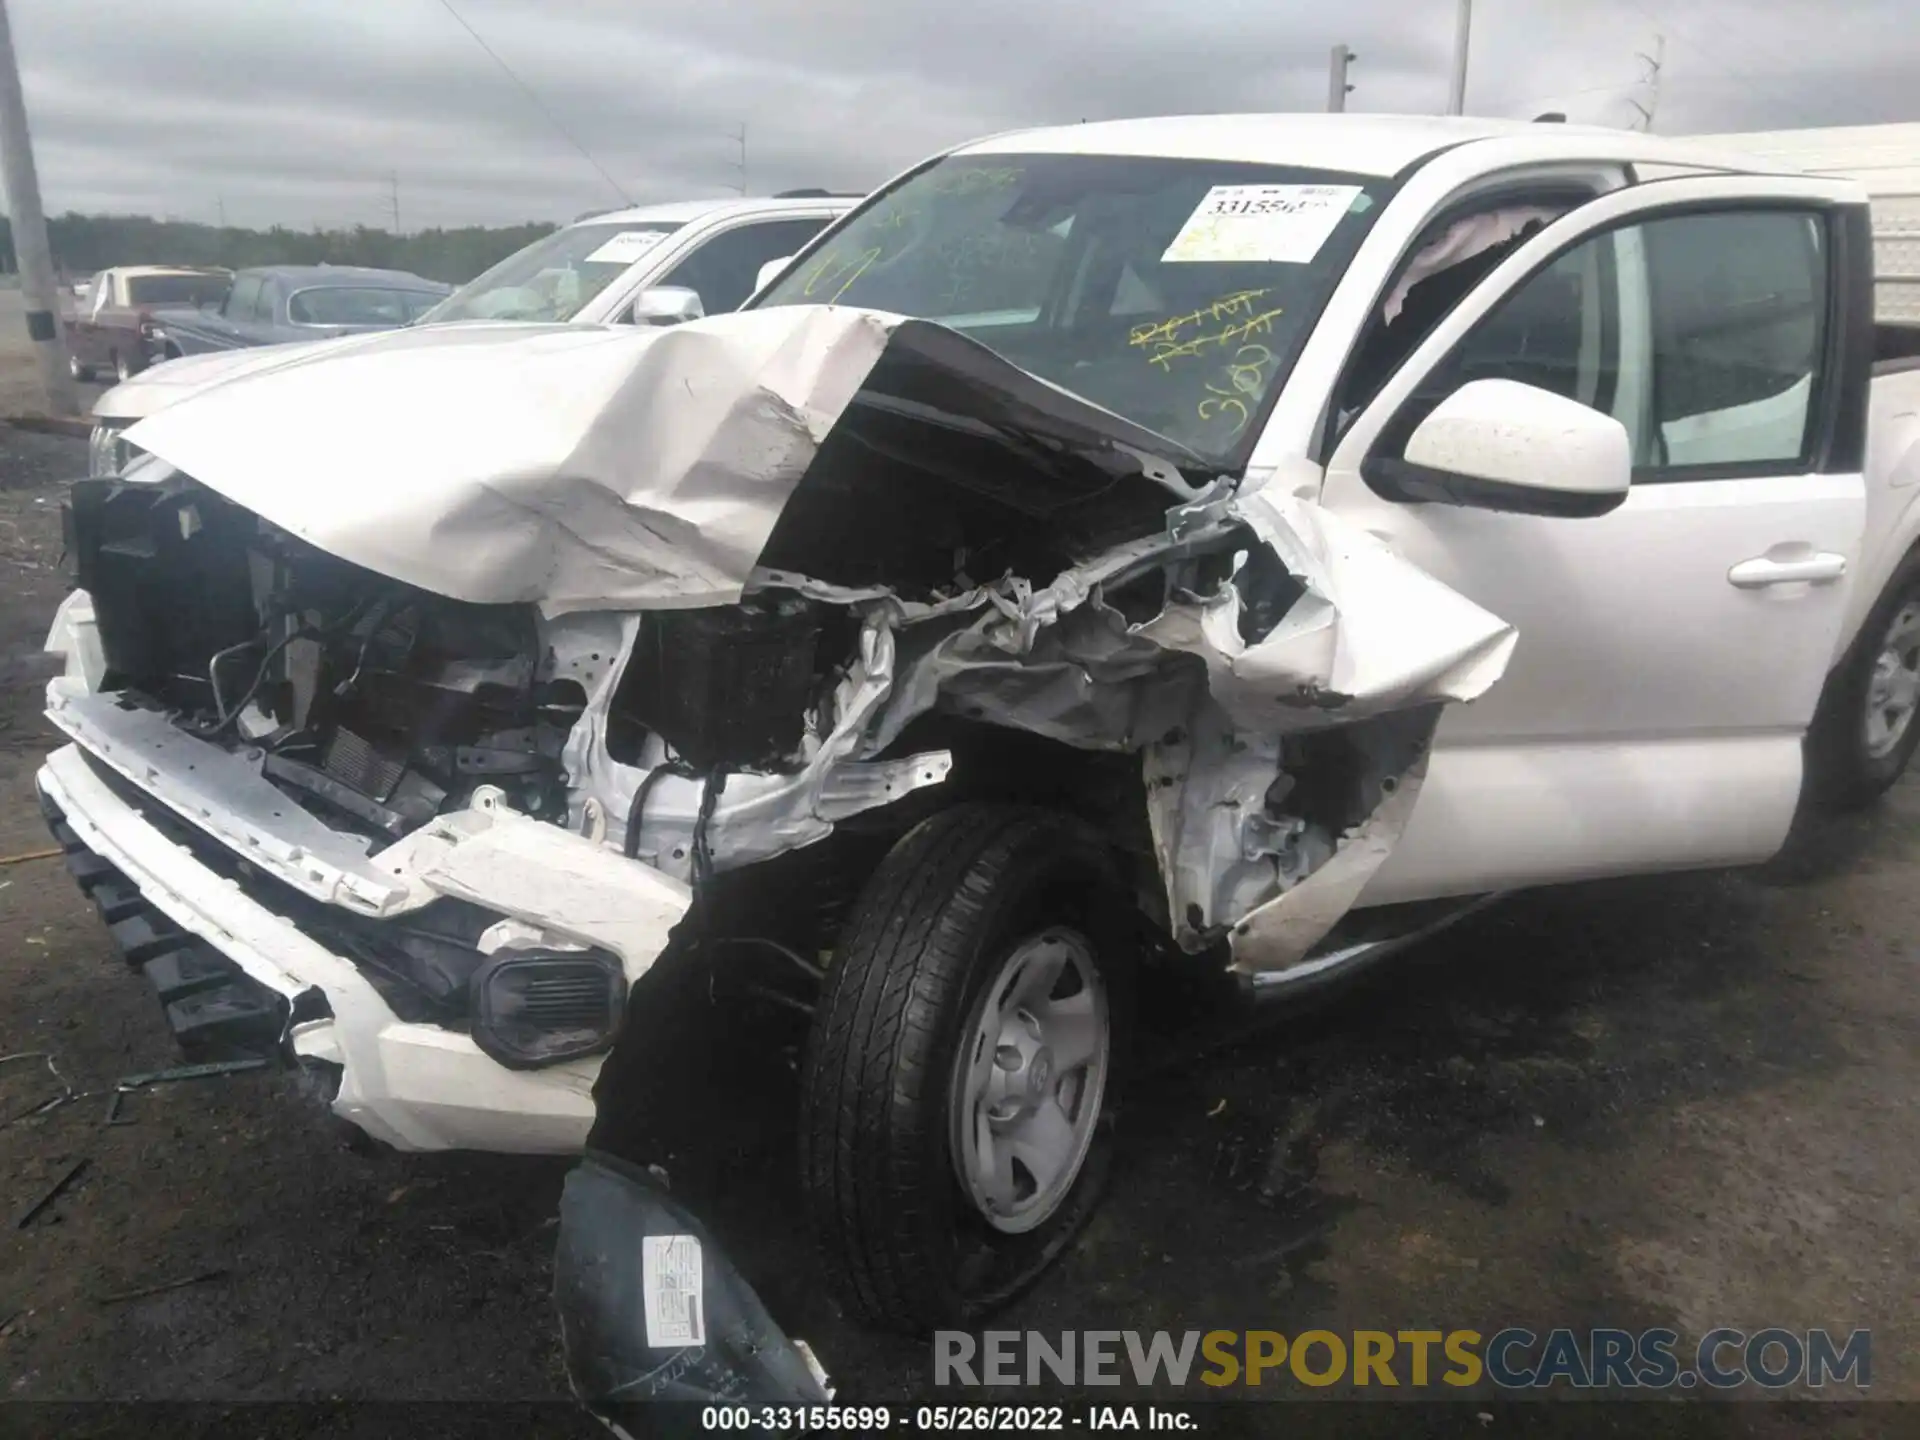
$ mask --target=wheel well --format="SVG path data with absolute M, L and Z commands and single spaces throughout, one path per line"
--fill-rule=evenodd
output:
M 924 716 L 910 723 L 878 759 L 944 749 L 954 756 L 949 779 L 891 804 L 841 820 L 827 838 L 765 861 L 716 873 L 704 923 L 712 936 L 769 938 L 808 954 L 833 947 L 844 916 L 885 855 L 902 836 L 935 814 L 964 803 L 1006 803 L 1050 809 L 1078 818 L 1106 837 L 1146 916 L 1165 929 L 1165 902 L 1147 817 L 1146 791 L 1140 758 L 1133 754 L 1081 750 L 1032 734 L 958 717 Z
M 1043 807 L 1078 817 L 1107 837 L 1148 914 L 1164 923 L 1165 900 L 1154 854 L 1142 764 L 1137 753 L 1084 750 L 1042 736 L 963 717 L 935 714 L 912 720 L 881 758 L 945 748 L 954 758 L 948 781 L 848 823 L 884 826 L 899 835 L 941 809 L 967 802 L 1001 802 Z

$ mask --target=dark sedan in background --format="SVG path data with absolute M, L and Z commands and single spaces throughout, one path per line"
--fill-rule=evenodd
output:
M 453 287 L 405 272 L 368 268 L 326 265 L 261 267 L 237 271 L 223 300 L 199 308 L 156 311 L 149 352 L 153 361 L 206 352 L 316 339 L 406 326 L 451 293 Z

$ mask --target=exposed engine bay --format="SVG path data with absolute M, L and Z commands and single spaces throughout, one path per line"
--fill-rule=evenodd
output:
M 92 597 L 104 691 L 232 757 L 371 861 L 412 852 L 449 820 L 483 807 L 550 823 L 691 887 L 703 917 L 754 915 L 758 933 L 801 952 L 830 943 L 836 901 L 881 844 L 957 798 L 1046 803 L 1091 821 L 1131 858 L 1142 908 L 1185 951 L 1220 949 L 1244 972 L 1294 964 L 1348 908 L 1405 823 L 1442 702 L 1477 695 L 1504 667 L 1511 629 L 1303 501 L 1237 492 L 1176 445 L 1038 382 L 949 330 L 857 312 L 780 310 L 649 335 L 547 338 L 531 380 L 498 392 L 519 445 L 538 435 L 547 478 L 509 454 L 493 479 L 399 478 L 406 457 L 386 457 L 374 488 L 364 445 L 331 454 L 329 496 L 301 469 L 331 448 L 321 436 L 272 484 L 228 442 L 217 413 L 228 391 L 251 390 L 249 414 L 271 431 L 278 398 L 312 403 L 300 373 L 254 375 L 142 422 L 143 457 L 122 478 L 75 485 L 71 537 L 80 586 Z M 658 409 L 657 376 L 691 366 L 710 382 L 662 443 L 674 465 L 606 446 L 607 417 Z M 563 377 L 598 395 L 583 422 L 539 403 Z M 465 338 L 461 352 L 496 369 L 529 341 Z M 541 923 L 590 943 L 592 927 L 556 912 Z M 406 359 L 405 340 L 361 349 L 369 361 Z M 716 355 L 740 373 L 712 382 Z
M 71 502 L 79 581 L 94 599 L 109 687 L 165 708 L 195 737 L 260 751 L 264 775 L 329 822 L 376 838 L 398 839 L 442 810 L 466 805 L 479 784 L 495 785 L 528 815 L 565 817 L 558 751 L 585 703 L 579 685 L 542 678 L 536 616 L 530 607 L 473 605 L 436 596 L 330 557 L 178 476 L 158 486 L 80 485 Z

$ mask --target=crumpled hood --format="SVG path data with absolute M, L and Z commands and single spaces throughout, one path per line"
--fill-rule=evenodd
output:
M 888 402 L 963 435 L 1022 436 L 1164 483 L 1168 505 L 1195 495 L 1181 467 L 1205 479 L 1205 465 L 1178 445 L 1017 369 L 982 346 L 936 324 L 846 307 L 787 307 L 717 316 L 669 328 L 500 325 L 431 327 L 306 346 L 260 366 L 240 368 L 132 428 L 128 441 L 324 551 L 437 593 L 481 603 L 538 602 L 547 612 L 735 603 L 782 511 L 830 431 L 886 355 L 902 392 L 938 380 L 938 404 L 903 393 Z

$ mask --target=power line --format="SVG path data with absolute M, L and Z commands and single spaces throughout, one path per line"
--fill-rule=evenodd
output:
M 440 0 L 440 4 L 515 85 L 523 91 L 549 122 L 594 169 L 624 203 L 631 206 L 634 202 L 614 178 L 559 119 L 529 84 L 520 77 L 459 12 L 450 0 Z
M 748 129 L 746 121 L 741 121 L 737 134 L 730 132 L 728 138 L 733 140 L 738 148 L 738 159 L 734 166 L 738 174 L 738 191 L 743 198 L 747 193 L 747 139 Z
M 1654 55 L 1637 52 L 1637 57 L 1647 65 L 1649 71 L 1643 82 L 1648 88 L 1648 102 L 1644 105 L 1630 98 L 1628 103 L 1641 113 L 1642 121 L 1641 129 L 1646 132 L 1652 132 L 1661 92 L 1661 76 L 1664 69 L 1665 34 L 1657 34 Z
M 1529 100 L 1507 103 L 1507 108 L 1514 111 L 1529 110 L 1544 101 L 1561 101 L 1600 93 L 1614 93 L 1631 88 L 1638 81 L 1625 81 L 1608 84 L 1591 86 L 1573 90 L 1559 91 L 1538 95 Z
M 1713 74 L 1772 90 L 1774 100 L 1784 101 L 1784 106 L 1799 119 L 1808 119 L 1808 113 L 1799 97 L 1785 98 L 1778 75 L 1760 75 L 1749 72 L 1736 72 L 1715 64 L 1708 64 L 1701 67 Z M 1654 12 L 1639 0 L 1627 0 L 1628 4 L 1661 29 L 1662 34 L 1670 34 L 1693 50 L 1698 65 L 1700 55 L 1712 53 L 1713 49 Z

